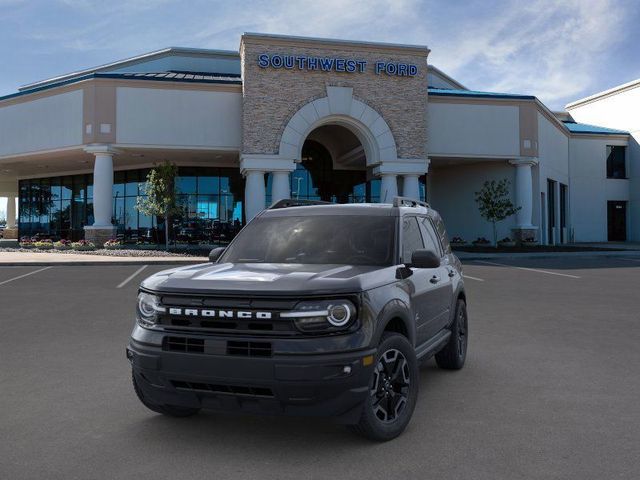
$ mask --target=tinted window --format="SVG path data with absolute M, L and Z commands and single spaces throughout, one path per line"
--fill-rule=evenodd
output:
M 412 254 L 415 250 L 424 248 L 422 238 L 416 217 L 405 217 L 402 222 L 402 227 L 403 231 L 402 238 L 402 259 L 403 263 L 411 262 Z
M 439 243 L 438 237 L 435 232 L 432 224 L 428 218 L 424 217 L 420 217 L 419 221 L 422 227 L 422 231 L 424 240 L 425 247 L 424 248 L 432 251 L 438 255 L 442 257 L 442 252 Z
M 264 217 L 255 219 L 240 233 L 221 258 L 220 262 L 247 263 L 323 264 L 370 265 L 384 266 L 394 264 L 394 218 L 377 216 L 308 216 L 306 217 Z
M 622 146 L 607 146 L 607 178 L 620 179 L 626 178 L 626 147 Z

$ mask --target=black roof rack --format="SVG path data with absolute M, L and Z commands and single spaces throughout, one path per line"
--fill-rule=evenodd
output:
M 268 209 L 276 209 L 292 207 L 296 207 L 318 205 L 329 205 L 333 203 L 329 202 L 316 200 L 282 199 L 272 204 Z
M 399 196 L 394 198 L 393 203 L 393 207 L 403 207 L 401 206 L 410 207 L 416 207 L 421 206 L 429 209 L 430 205 L 426 202 L 416 200 L 412 198 L 406 197 L 401 197 Z

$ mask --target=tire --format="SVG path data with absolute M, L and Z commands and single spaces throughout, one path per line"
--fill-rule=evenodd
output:
M 142 404 L 150 410 L 154 412 L 173 417 L 188 417 L 196 414 L 201 410 L 198 408 L 183 407 L 177 406 L 156 404 L 145 397 L 136 380 L 134 372 L 132 370 L 132 381 L 135 393 Z
M 456 370 L 461 369 L 464 365 L 466 359 L 468 338 L 468 322 L 466 304 L 463 299 L 458 299 L 457 303 L 455 316 L 451 328 L 451 336 L 446 346 L 435 355 L 437 366 L 443 369 Z
M 382 338 L 376 354 L 375 367 L 370 380 L 369 393 L 364 403 L 362 412 L 359 422 L 351 427 L 353 431 L 371 440 L 378 441 L 389 441 L 402 433 L 410 421 L 416 404 L 419 387 L 419 371 L 414 349 L 405 336 L 395 333 L 385 333 Z

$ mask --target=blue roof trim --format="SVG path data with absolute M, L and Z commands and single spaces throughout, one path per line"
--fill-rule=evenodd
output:
M 172 72 L 150 73 L 135 73 L 93 73 L 27 90 L 18 92 L 0 97 L 0 101 L 23 96 L 38 92 L 47 90 L 96 78 L 103 78 L 156 81 L 215 84 L 221 84 L 242 85 L 242 81 L 239 77 L 231 75 L 219 76 L 196 74 L 179 74 Z
M 493 92 L 489 92 L 466 90 L 448 89 L 428 87 L 428 95 L 445 96 L 472 97 L 479 98 L 495 98 L 514 99 L 535 100 L 536 96 L 530 95 L 514 94 Z
M 591 134 L 614 135 L 629 135 L 628 131 L 614 129 L 587 124 L 580 123 L 568 121 L 563 121 L 564 125 L 569 129 L 571 133 L 580 134 Z

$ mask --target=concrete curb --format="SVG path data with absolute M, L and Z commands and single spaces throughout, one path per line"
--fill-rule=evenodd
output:
M 593 251 L 571 252 L 551 252 L 529 253 L 476 253 L 463 254 L 466 252 L 454 252 L 461 261 L 504 259 L 547 259 L 597 257 L 595 258 L 620 257 L 631 257 L 640 259 L 640 251 L 635 250 L 626 250 L 622 251 Z

